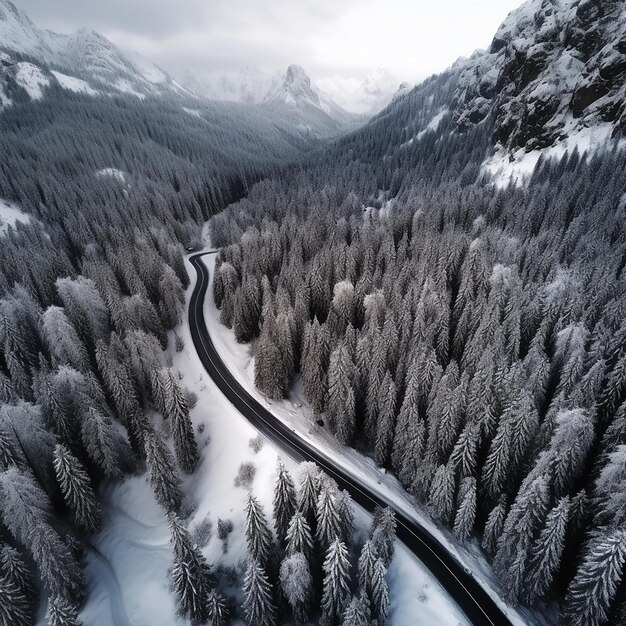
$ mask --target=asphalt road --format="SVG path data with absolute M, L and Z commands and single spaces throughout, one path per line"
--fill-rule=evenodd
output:
M 197 273 L 198 277 L 189 305 L 189 324 L 194 345 L 206 371 L 225 396 L 250 423 L 296 461 L 313 461 L 338 483 L 339 488 L 347 490 L 355 502 L 372 513 L 377 505 L 389 506 L 395 510 L 397 525 L 397 536 L 429 570 L 463 611 L 470 622 L 475 626 L 511 626 L 511 622 L 501 609 L 473 577 L 427 529 L 395 508 L 381 493 L 351 474 L 349 470 L 300 437 L 263 406 L 240 385 L 221 359 L 214 346 L 206 326 L 203 307 L 206 293 L 210 283 L 208 270 L 200 258 L 207 253 L 200 253 L 190 257 L 190 261 Z M 423 626 L 437 626 L 435 623 Z

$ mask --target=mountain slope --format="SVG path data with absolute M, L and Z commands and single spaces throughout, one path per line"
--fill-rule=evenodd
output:
M 626 123 L 624 104 L 626 97 L 626 4 L 619 0 L 530 0 L 512 12 L 498 30 L 489 49 L 475 54 L 464 67 L 455 101 L 455 120 L 461 129 L 480 123 L 492 113 L 494 121 L 494 139 L 504 146 L 529 150 L 548 147 L 569 135 L 588 127 L 608 123 L 615 134 L 623 133 Z
M 141 98 L 146 96 L 167 93 L 190 95 L 157 66 L 138 56 L 124 53 L 106 38 L 93 30 L 82 29 L 72 35 L 60 35 L 37 27 L 24 12 L 20 10 L 9 0 L 0 0 L 0 50 L 4 51 L 0 60 L 0 95 L 0 105 L 6 106 L 11 99 L 6 93 L 11 90 L 9 83 L 15 82 L 32 97 L 30 86 L 33 82 L 43 89 L 54 85 L 62 88 L 94 95 L 98 92 L 129 93 Z M 51 68 L 63 70 L 61 78 L 50 72 Z M 64 79 L 68 74 L 79 81 Z M 25 61 L 39 70 L 24 66 Z

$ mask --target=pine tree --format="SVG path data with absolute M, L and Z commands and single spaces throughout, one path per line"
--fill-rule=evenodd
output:
M 345 545 L 336 538 L 328 548 L 323 566 L 324 575 L 323 592 L 321 604 L 322 614 L 320 621 L 321 626 L 334 626 L 338 624 L 350 599 L 350 565 L 348 551 Z
M 176 455 L 179 465 L 184 472 L 192 473 L 197 465 L 199 459 L 197 446 L 189 413 L 189 408 L 187 400 L 183 391 L 170 372 L 166 389 L 166 406 L 165 417 L 171 422 Z
M 507 515 L 507 511 L 506 496 L 503 495 L 496 506 L 491 511 L 487 519 L 483 533 L 482 547 L 489 555 L 494 555 L 496 551 L 499 539 L 503 531 L 505 522 Z
M 127 454 L 127 444 L 113 424 L 110 417 L 102 415 L 96 408 L 90 407 L 85 414 L 81 428 L 81 438 L 90 459 L 98 466 L 105 476 L 116 479 L 122 478 L 122 471 L 120 467 L 121 458 Z
M 246 526 L 245 531 L 249 556 L 266 571 L 270 569 L 270 565 L 274 562 L 274 542 L 273 537 L 262 507 L 258 500 L 250 494 L 245 510 L 246 516 Z
M 297 504 L 297 497 L 294 482 L 284 465 L 279 460 L 277 471 L 277 479 L 274 492 L 274 520 L 276 535 L 281 546 L 285 546 L 288 528 L 296 510 Z
M 354 375 L 354 365 L 347 345 L 343 344 L 333 351 L 330 357 L 328 372 L 328 396 L 327 413 L 331 429 L 341 444 L 347 445 L 351 442 L 355 425 L 355 402 L 352 382 Z
M 374 458 L 379 465 L 383 466 L 387 463 L 391 450 L 395 425 L 396 414 L 395 410 L 396 404 L 396 388 L 392 378 L 391 373 L 387 371 L 380 387 L 377 401 L 378 413 L 378 419 L 376 427 L 376 438 L 374 452 Z
M 564 615 L 569 626 L 598 626 L 606 622 L 610 606 L 620 585 L 626 561 L 626 529 L 616 528 L 614 529 L 600 529 L 591 536 L 582 561 L 569 587 L 564 606 Z
M 429 500 L 429 504 L 432 509 L 435 516 L 444 524 L 448 524 L 454 509 L 454 496 L 456 487 L 454 474 L 447 465 L 440 465 L 437 469 L 430 488 Z
M 368 540 L 364 544 L 359 557 L 357 567 L 357 576 L 360 589 L 366 594 L 368 598 L 371 598 L 372 591 L 371 587 L 374 574 L 374 568 L 376 563 L 379 558 L 374 544 L 372 540 Z
M 386 569 L 382 559 L 378 558 L 374 565 L 370 588 L 370 595 L 372 606 L 372 614 L 377 620 L 378 626 L 384 626 L 387 622 L 389 611 L 389 594 L 387 584 L 385 579 Z
M 83 622 L 78 618 L 78 608 L 66 598 L 62 596 L 54 596 L 49 599 L 46 614 L 46 618 L 48 626 L 82 626 Z
M 16 464 L 17 460 L 9 436 L 3 428 L 0 428 L 0 472 Z
M 476 481 L 472 476 L 463 480 L 459 489 L 458 503 L 454 524 L 454 534 L 459 540 L 464 541 L 470 537 L 474 525 L 476 514 Z
M 312 609 L 313 591 L 313 581 L 310 568 L 307 558 L 301 552 L 295 552 L 286 557 L 283 561 L 280 568 L 280 578 L 281 590 L 291 609 L 295 620 L 297 624 L 303 624 L 307 623 Z
M 312 561 L 314 546 L 311 530 L 303 514 L 298 511 L 294 515 L 290 521 L 286 537 L 286 542 L 287 546 L 286 550 L 287 554 L 302 553 L 311 566 Z
M 97 532 L 101 523 L 101 511 L 92 488 L 90 478 L 79 460 L 64 446 L 58 443 L 54 452 L 54 467 L 58 483 L 66 503 L 77 525 L 89 533 Z
M 395 512 L 389 507 L 377 508 L 374 516 L 371 537 L 376 553 L 383 561 L 384 567 L 389 567 L 395 550 L 396 526 Z
M 211 626 L 227 626 L 229 619 L 229 612 L 225 600 L 221 594 L 215 590 L 214 590 L 209 593 L 207 612 L 208 617 L 211 621 Z
M 30 606 L 35 596 L 35 589 L 33 583 L 32 575 L 27 564 L 18 550 L 8 545 L 3 545 L 0 550 L 0 575 L 10 583 L 16 585 L 21 594 L 23 594 Z
M 533 546 L 525 583 L 527 599 L 533 604 L 537 598 L 544 596 L 551 586 L 555 576 L 558 572 L 566 541 L 571 503 L 569 497 L 564 497 L 548 514 L 545 524 Z
M 179 510 L 182 502 L 181 482 L 176 472 L 172 455 L 159 431 L 154 431 L 146 437 L 145 443 L 147 463 L 149 471 L 149 480 L 157 502 L 167 511 L 175 512 Z
M 325 552 L 333 541 L 342 536 L 342 522 L 337 509 L 334 490 L 326 481 L 322 481 L 322 486 L 317 503 L 317 539 L 321 550 Z
M 0 577 L 0 626 L 27 626 L 32 623 L 31 608 L 27 597 L 15 582 L 10 580 L 4 573 Z
M 341 624 L 341 626 L 371 626 L 372 622 L 370 608 L 369 606 L 370 602 L 364 594 L 359 594 L 361 595 L 353 597 L 350 603 L 345 610 Z
M 320 469 L 313 463 L 309 462 L 301 465 L 302 469 L 302 476 L 299 493 L 299 497 L 298 510 L 302 513 L 310 528 L 312 533 L 315 534 L 315 530 L 317 526 L 316 521 L 317 502 L 319 494 L 319 481 Z
M 273 602 L 271 586 L 261 565 L 252 558 L 249 563 L 244 579 L 243 588 L 243 603 L 242 607 L 247 623 L 251 626 L 275 626 L 276 622 L 276 610 Z
M 199 549 L 193 545 L 191 537 L 175 514 L 169 512 L 168 516 L 174 555 L 172 567 L 170 575 L 176 596 L 180 604 L 183 614 L 195 621 L 201 621 L 206 619 L 208 615 L 208 604 L 210 589 L 210 571 L 207 562 Z

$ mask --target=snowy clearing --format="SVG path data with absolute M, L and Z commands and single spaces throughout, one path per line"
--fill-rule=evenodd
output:
M 16 82 L 26 91 L 32 100 L 38 100 L 42 98 L 44 94 L 44 88 L 50 85 L 49 77 L 45 76 L 39 67 L 27 62 L 21 62 L 17 64 L 17 69 L 15 77 Z
M 31 220 L 30 216 L 24 213 L 15 205 L 0 199 L 0 236 L 4 235 L 7 233 L 9 226 L 14 226 L 18 222 L 25 224 L 29 223 Z
M 52 72 L 60 86 L 64 89 L 75 92 L 93 96 L 98 94 L 99 92 L 91 87 L 88 82 L 81 79 L 58 72 L 53 70 Z

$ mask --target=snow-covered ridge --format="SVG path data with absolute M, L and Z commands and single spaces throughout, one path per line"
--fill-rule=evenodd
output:
M 134 94 L 141 97 L 169 92 L 180 93 L 185 91 L 163 71 L 138 55 L 125 53 L 107 39 L 93 30 L 82 29 L 72 35 L 60 35 L 37 27 L 24 12 L 20 10 L 9 0 L 0 0 L 0 50 L 4 50 L 0 59 L 0 108 L 11 104 L 7 97 L 2 97 L 8 83 L 14 81 L 33 99 L 41 99 L 45 94 L 45 88 L 54 82 L 64 89 L 94 95 L 101 92 L 89 84 L 91 80 L 115 91 Z M 49 69 L 51 65 L 64 69 L 63 73 L 53 71 L 56 81 L 52 80 Z M 28 55 L 33 62 L 22 63 L 16 55 Z
M 626 114 L 623 104 L 626 99 L 626 4 L 621 0 L 529 0 L 510 14 L 497 31 L 489 50 L 476 53 L 464 63 L 455 100 L 455 120 L 462 129 L 480 123 L 492 113 L 495 126 L 494 139 L 507 148 L 531 150 L 548 147 L 585 128 L 608 123 L 613 127 L 612 135 L 623 134 L 626 124 Z

